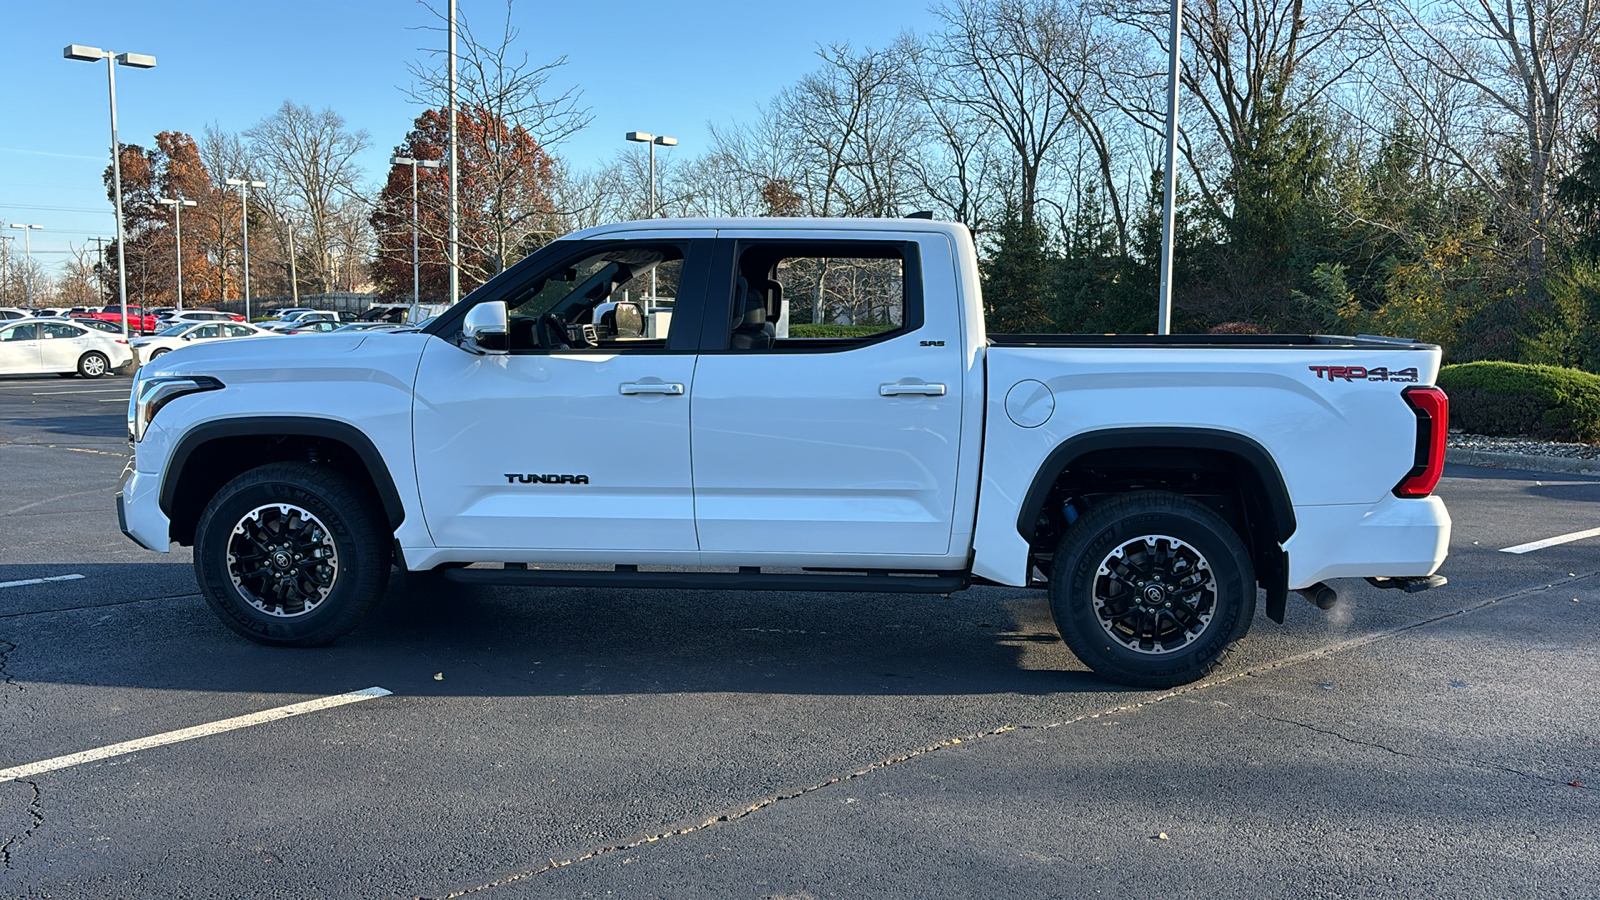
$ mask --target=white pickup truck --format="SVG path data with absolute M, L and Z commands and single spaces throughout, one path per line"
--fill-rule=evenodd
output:
M 1447 399 L 1435 386 L 1439 348 L 1396 339 L 1270 335 L 986 335 L 976 253 L 965 227 L 931 221 L 767 219 L 637 221 L 585 230 L 546 246 L 480 288 L 420 332 L 241 340 L 179 349 L 139 371 L 128 414 L 135 455 L 117 497 L 123 531 L 149 550 L 191 544 L 202 594 L 228 627 L 259 643 L 301 646 L 328 643 L 356 627 L 383 594 L 393 566 L 463 583 L 947 593 L 978 583 L 1045 588 L 1063 639 L 1090 668 L 1110 680 L 1151 688 L 1189 682 L 1215 669 L 1252 623 L 1261 589 L 1268 616 L 1280 621 L 1291 589 L 1326 607 L 1337 595 L 1323 580 L 1356 577 L 1412 591 L 1440 583 L 1451 520 L 1433 491 L 1444 461 Z M 820 303 L 825 321 L 855 328 L 789 326 L 790 311 L 811 322 Z

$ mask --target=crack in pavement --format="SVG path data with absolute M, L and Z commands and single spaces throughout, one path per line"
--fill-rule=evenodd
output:
M 0 868 L 12 871 L 12 848 L 22 843 L 32 836 L 44 823 L 42 812 L 42 794 L 36 782 L 29 780 L 21 780 L 20 783 L 28 785 L 31 789 L 32 795 L 27 811 L 32 823 L 19 834 L 7 837 L 0 845 Z
M 1478 603 L 1416 621 L 1390 627 L 1291 656 L 1250 669 L 1192 683 L 1135 702 L 1044 724 L 1008 724 L 927 745 L 791 792 L 769 796 L 738 811 L 712 817 L 699 824 L 652 834 L 633 841 L 602 847 L 560 861 L 550 858 L 548 863 L 440 896 L 434 900 L 452 900 L 501 887 L 617 852 L 630 850 L 673 837 L 691 834 L 745 818 L 769 806 L 807 795 L 954 746 L 1021 730 L 1043 730 L 1064 727 L 1086 721 L 1128 712 L 1215 687 L 1243 678 L 1249 678 L 1314 659 L 1388 639 L 1416 629 L 1488 609 L 1506 601 L 1549 592 L 1557 587 L 1593 578 L 1600 572 L 1587 572 L 1563 580 L 1510 592 Z M 1514 774 L 1532 778 L 1539 777 L 1507 769 Z M 1398 753 L 1388 747 L 1372 746 Z M 1290 721 L 1285 724 L 1309 726 Z
M 0 621 L 33 616 L 108 608 L 139 603 L 199 596 L 200 592 L 194 591 L 171 595 L 165 595 L 153 597 L 138 598 L 68 607 L 63 607 L 6 614 L 0 615 Z
M 0 639 L 0 683 L 14 688 L 20 693 L 23 689 L 21 685 L 17 684 L 9 670 L 10 655 L 18 648 L 16 644 L 4 639 Z
M 1242 710 L 1248 714 L 1267 721 L 1294 726 L 1355 745 L 1376 749 L 1407 759 L 1447 764 L 1486 771 L 1494 771 L 1560 786 L 1577 787 L 1584 790 L 1595 791 L 1594 787 L 1575 783 L 1556 776 L 1542 775 L 1513 768 L 1496 763 L 1473 759 L 1464 759 L 1448 756 L 1436 756 L 1411 753 L 1379 743 L 1349 736 L 1338 731 L 1296 720 L 1268 715 L 1250 710 Z

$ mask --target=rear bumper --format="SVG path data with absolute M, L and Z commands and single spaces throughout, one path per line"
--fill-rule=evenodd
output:
M 120 529 L 125 535 L 145 549 L 165 553 L 170 549 L 170 522 L 160 508 L 158 496 L 160 479 L 158 475 L 137 472 L 131 461 L 121 477 L 116 494 L 116 503 Z
M 1433 575 L 1446 558 L 1452 523 L 1443 501 L 1437 497 L 1410 499 L 1388 497 L 1376 504 L 1296 507 L 1297 531 L 1283 546 L 1289 557 L 1289 587 L 1296 590 L 1332 578 L 1359 577 L 1415 577 Z

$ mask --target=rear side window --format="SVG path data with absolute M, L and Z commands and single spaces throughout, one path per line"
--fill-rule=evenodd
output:
M 60 323 L 43 323 L 42 328 L 45 337 L 55 339 L 70 339 L 84 336 L 88 332 L 73 325 Z
M 729 349 L 739 350 L 801 351 L 847 349 L 876 342 L 921 327 L 920 272 L 913 243 L 852 241 L 848 242 L 741 242 L 738 250 L 732 297 Z M 771 331 L 769 339 L 757 335 L 757 330 Z

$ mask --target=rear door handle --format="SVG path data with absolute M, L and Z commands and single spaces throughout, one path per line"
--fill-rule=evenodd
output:
M 655 394 L 664 395 L 681 395 L 685 393 L 684 385 L 680 383 L 642 382 L 635 382 L 631 383 L 622 383 L 619 387 L 620 394 L 629 395 Z
M 946 392 L 946 385 L 937 383 L 888 383 L 880 385 L 879 392 L 881 396 L 913 395 L 932 396 L 944 396 Z

